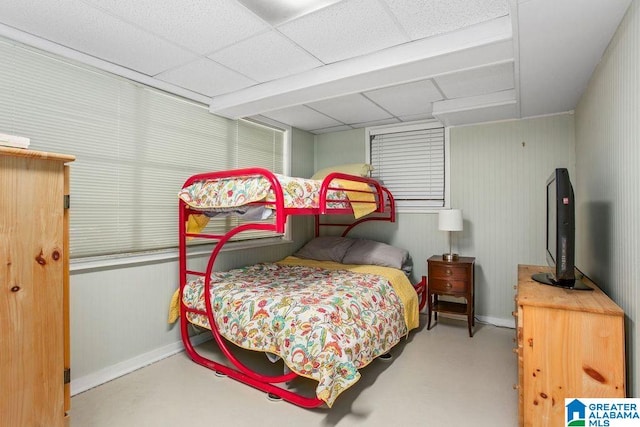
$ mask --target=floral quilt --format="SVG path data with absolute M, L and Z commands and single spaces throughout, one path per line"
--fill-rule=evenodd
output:
M 192 207 L 198 209 L 210 209 L 233 208 L 256 202 L 275 202 L 275 196 L 272 190 L 269 180 L 262 176 L 252 176 L 225 178 L 196 182 L 180 191 L 179 197 Z M 319 192 L 321 185 L 321 181 L 287 176 L 275 174 L 282 187 L 284 199 L 284 206 L 288 208 L 317 208 L 319 204 Z M 348 206 L 346 193 L 344 191 L 330 190 L 327 195 L 327 199 L 336 201 L 328 206 L 332 208 L 343 208 Z
M 212 274 L 211 298 L 215 321 L 222 336 L 241 347 L 252 350 L 272 353 L 281 357 L 289 368 L 300 375 L 318 381 L 316 395 L 330 407 L 340 393 L 357 382 L 360 377 L 359 369 L 367 365 L 376 357 L 389 351 L 408 332 L 402 303 L 390 283 L 382 276 L 358 273 L 342 270 L 330 270 L 301 266 L 274 264 L 258 264 L 243 268 Z M 189 307 L 205 311 L 203 277 L 186 284 L 183 293 L 183 302 Z M 210 329 L 207 317 L 189 312 L 186 316 L 191 323 Z

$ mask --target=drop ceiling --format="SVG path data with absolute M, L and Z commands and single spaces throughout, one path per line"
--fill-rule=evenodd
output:
M 5 0 L 0 3 L 0 36 L 69 57 L 208 105 L 212 113 L 231 118 L 264 117 L 318 134 L 375 125 L 435 118 L 450 126 L 572 111 L 625 12 L 631 0 L 316 0 L 312 5 L 309 1 L 239 0 Z

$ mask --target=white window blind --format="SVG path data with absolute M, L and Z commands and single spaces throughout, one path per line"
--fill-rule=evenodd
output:
M 235 151 L 233 168 L 263 167 L 273 172 L 282 174 L 284 170 L 284 131 L 249 121 L 243 120 L 237 120 L 237 143 L 235 147 Z M 275 219 L 245 221 L 237 217 L 229 217 L 224 220 L 213 219 L 210 226 L 205 230 L 208 232 L 217 233 L 224 230 L 249 222 L 273 223 Z M 234 236 L 233 240 L 243 240 L 274 237 L 273 233 L 251 230 Z
M 202 172 L 249 166 L 261 166 L 281 173 L 283 169 L 283 131 L 244 121 L 232 121 L 209 113 L 206 107 L 86 66 L 77 64 L 8 41 L 0 41 L 0 132 L 31 137 L 31 149 L 76 155 L 77 160 L 71 164 L 71 201 L 70 234 L 71 257 L 81 257 L 152 250 L 177 246 L 177 193 L 188 176 Z M 226 228 L 235 225 L 231 220 L 214 220 L 211 227 Z
M 414 208 L 433 207 L 445 207 L 445 137 L 444 128 L 440 126 L 436 127 L 429 126 L 423 127 L 413 125 L 409 130 L 403 130 L 399 127 L 369 130 L 370 145 L 369 150 L 371 163 L 373 167 L 372 176 L 382 181 L 395 197 L 398 207 Z

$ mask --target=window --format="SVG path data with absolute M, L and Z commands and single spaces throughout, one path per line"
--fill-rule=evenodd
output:
M 372 177 L 380 179 L 389 190 L 393 193 L 400 211 L 422 211 L 434 208 L 441 208 L 448 205 L 447 159 L 448 149 L 445 128 L 439 122 L 423 122 L 419 123 L 373 127 L 366 129 L 368 157 L 373 167 Z
M 77 160 L 71 164 L 71 197 L 70 248 L 72 258 L 153 250 L 177 246 L 177 193 L 186 179 L 195 173 L 249 166 L 265 167 L 277 173 L 284 173 L 286 131 L 243 120 L 235 121 L 209 114 L 207 107 L 125 79 L 0 39 L 0 132 L 31 137 L 31 149 L 76 155 Z M 226 228 L 234 225 L 233 220 L 214 220 L 211 227 Z M 244 235 L 249 238 L 261 237 L 254 235 Z

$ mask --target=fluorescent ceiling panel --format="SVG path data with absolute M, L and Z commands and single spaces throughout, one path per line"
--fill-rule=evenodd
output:
M 340 1 L 340 0 L 245 0 L 237 0 L 242 4 L 261 18 L 270 24 L 275 26 L 310 13 Z
M 215 53 L 208 57 L 259 82 L 264 82 L 299 73 L 322 65 L 322 63 L 276 31 L 271 31 L 247 39 Z
M 155 77 L 161 80 L 176 85 L 207 96 L 214 96 L 247 87 L 256 83 L 250 79 L 216 63 L 208 59 L 204 58 L 195 61 L 178 68 L 162 73 Z
M 137 0 L 133 1 L 111 0 L 86 0 L 90 3 L 144 29 L 187 48 L 200 54 L 206 54 L 236 42 L 266 29 L 268 25 L 240 5 L 234 0 L 191 0 L 187 2 L 171 0 Z
M 323 62 L 330 63 L 365 54 L 409 41 L 409 39 L 398 26 L 385 7 L 377 1 L 365 0 L 352 0 L 338 3 L 282 25 L 277 29 Z

